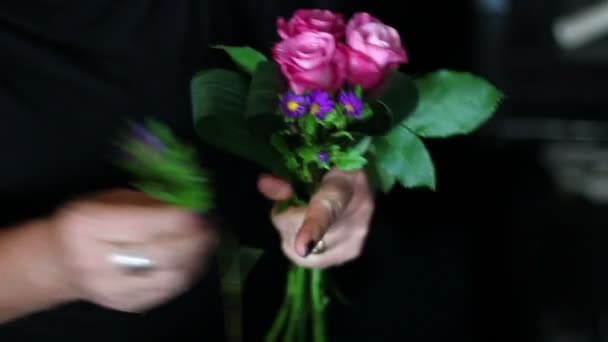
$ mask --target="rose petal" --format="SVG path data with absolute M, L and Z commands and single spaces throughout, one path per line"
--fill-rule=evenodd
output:
M 350 49 L 348 52 L 348 63 L 347 80 L 352 85 L 358 85 L 367 90 L 373 88 L 381 81 L 385 74 L 384 70 L 377 65 L 370 57 L 358 51 Z
M 279 17 L 277 20 L 277 30 L 279 35 L 282 39 L 286 39 L 290 37 L 289 27 L 287 22 L 283 17 Z
M 358 12 L 353 15 L 349 21 L 346 26 L 346 34 L 348 35 L 352 31 L 365 24 L 372 22 L 381 22 L 381 21 L 366 12 Z

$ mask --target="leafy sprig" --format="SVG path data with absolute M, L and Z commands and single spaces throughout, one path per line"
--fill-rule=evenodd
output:
M 116 163 L 132 174 L 134 187 L 152 197 L 173 205 L 198 211 L 205 212 L 213 208 L 214 202 L 214 193 L 210 183 L 209 173 L 201 168 L 195 149 L 177 139 L 168 127 L 155 120 L 148 120 L 144 125 L 133 123 L 129 124 L 129 130 L 121 136 L 117 143 L 122 152 L 121 156 Z
M 277 111 L 283 118 L 286 129 L 281 130 L 273 134 L 271 138 L 271 143 L 282 156 L 289 170 L 295 174 L 299 181 L 309 184 L 319 182 L 319 178 L 326 171 L 334 167 L 345 170 L 352 170 L 362 168 L 367 162 L 365 155 L 368 145 L 361 145 L 351 132 L 350 128 L 353 124 L 363 122 L 372 117 L 371 107 L 364 105 L 361 89 L 345 90 L 336 95 L 321 91 L 314 91 L 299 95 L 287 92 L 280 98 L 280 105 Z

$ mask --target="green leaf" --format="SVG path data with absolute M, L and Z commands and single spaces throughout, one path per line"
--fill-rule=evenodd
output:
M 420 138 L 403 126 L 397 126 L 384 137 L 376 137 L 374 140 L 374 158 L 375 168 L 374 173 L 381 178 L 376 182 L 382 185 L 384 192 L 396 180 L 400 182 L 404 187 L 411 188 L 426 188 L 434 190 L 436 186 L 435 171 L 431 157 Z
M 299 170 L 299 176 L 302 181 L 306 183 L 310 183 L 313 181 L 311 172 L 309 168 L 308 167 L 304 167 L 300 169 Z
M 363 90 L 361 86 L 359 85 L 358 85 L 354 87 L 354 91 L 355 95 L 359 98 L 362 98 L 363 96 Z
M 371 118 L 373 114 L 373 111 L 370 105 L 365 103 L 362 114 L 362 118 L 363 120 L 367 120 Z
M 346 127 L 346 117 L 340 112 L 335 110 L 327 114 L 324 121 L 327 123 L 332 125 L 339 130 L 344 130 Z
M 311 146 L 303 146 L 299 148 L 297 152 L 298 154 L 305 164 L 307 164 L 311 162 L 317 162 L 318 150 Z
M 284 115 L 277 115 L 277 109 L 279 106 L 279 96 L 287 90 L 287 86 L 283 76 L 277 64 L 272 62 L 260 62 L 257 67 L 249 85 L 249 90 L 246 101 L 245 114 L 252 131 L 261 136 L 267 137 L 277 131 L 284 127 Z
M 239 67 L 244 71 L 252 75 L 259 63 L 267 61 L 266 56 L 260 52 L 250 47 L 246 46 L 239 47 L 237 46 L 229 46 L 219 45 L 213 47 L 215 48 L 224 50 Z
M 351 149 L 346 151 L 340 151 L 331 156 L 331 161 L 335 164 L 337 168 L 348 171 L 349 170 L 355 170 L 363 168 L 368 160 L 355 150 Z
M 372 138 L 368 136 L 364 136 L 366 137 L 361 138 L 353 148 L 353 150 L 361 155 L 365 155 L 370 147 L 372 143 Z
M 441 70 L 430 74 L 416 81 L 416 86 L 419 93 L 419 102 L 414 113 L 404 122 L 405 126 L 419 136 L 433 138 L 441 138 L 471 133 L 491 118 L 504 96 L 502 92 L 493 85 L 484 79 L 469 73 L 446 70 Z
M 299 122 L 302 130 L 306 137 L 312 138 L 315 136 L 317 127 L 317 119 L 312 115 L 304 115 L 304 116 L 300 118 Z
M 283 177 L 287 177 L 289 173 L 281 155 L 271 146 L 269 136 L 260 137 L 252 133 L 252 130 L 244 118 L 245 103 L 248 92 L 248 82 L 243 76 L 236 72 L 220 69 L 212 69 L 200 72 L 193 79 L 191 83 L 192 104 L 195 128 L 198 134 L 205 142 L 220 149 L 263 166 Z
M 395 176 L 388 174 L 387 170 L 382 168 L 382 165 L 377 164 L 375 160 L 375 156 L 372 154 L 368 156 L 368 163 L 366 166 L 366 172 L 374 189 L 378 189 L 385 193 L 389 193 L 392 189 L 397 181 Z
M 274 133 L 271 138 L 271 143 L 276 150 L 281 153 L 285 161 L 286 165 L 288 169 L 293 171 L 297 170 L 299 165 L 297 159 L 294 154 L 294 152 L 290 149 L 288 144 L 283 135 L 279 133 Z
M 286 156 L 286 166 L 289 170 L 294 171 L 298 170 L 299 166 L 299 164 L 297 158 L 293 155 L 288 155 L 290 156 Z
M 369 112 L 364 112 L 364 116 L 370 118 L 354 125 L 351 131 L 364 133 L 376 136 L 382 136 L 399 124 L 415 110 L 418 99 L 418 93 L 414 82 L 410 77 L 398 71 L 392 71 L 385 81 L 372 93 L 368 97 L 366 101 L 373 114 L 369 117 Z
M 271 143 L 273 147 L 284 156 L 287 156 L 292 154 L 292 152 L 289 147 L 288 144 L 282 134 L 278 133 L 276 133 L 271 136 Z
M 352 134 L 347 131 L 337 131 L 339 132 L 332 133 L 331 136 L 333 138 L 346 138 L 349 140 L 354 140 L 354 138 Z

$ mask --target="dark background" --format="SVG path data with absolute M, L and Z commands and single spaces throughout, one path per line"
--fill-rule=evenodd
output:
M 377 221 L 364 254 L 360 260 L 336 272 L 342 286 L 355 303 L 354 310 L 335 305 L 333 317 L 337 340 L 470 341 L 607 341 L 608 241 L 608 215 L 605 209 L 606 158 L 605 151 L 608 80 L 608 41 L 601 40 L 570 52 L 560 50 L 552 36 L 551 25 L 556 17 L 584 7 L 598 1 L 554 0 L 405 1 L 400 4 L 377 1 L 351 1 L 354 8 L 367 10 L 400 30 L 411 61 L 403 70 L 415 75 L 440 68 L 470 70 L 488 78 L 504 90 L 508 97 L 497 116 L 475 135 L 447 140 L 426 142 L 436 163 L 438 178 L 437 193 L 399 189 L 379 198 Z M 265 272 L 273 272 L 276 259 L 269 255 L 252 275 L 245 303 L 250 307 L 261 300 L 258 288 L 271 286 L 263 281 Z M 264 329 L 264 324 L 251 320 L 249 331 Z M 260 312 L 245 308 L 252 317 Z

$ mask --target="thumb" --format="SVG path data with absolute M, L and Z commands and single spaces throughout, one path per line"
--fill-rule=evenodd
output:
M 289 199 L 293 194 L 293 190 L 289 183 L 277 177 L 269 175 L 261 175 L 258 180 L 258 189 L 263 195 L 269 199 L 276 201 L 283 201 Z
M 350 202 L 353 196 L 353 186 L 348 175 L 342 173 L 334 174 L 330 173 L 324 180 L 316 194 L 311 198 L 301 227 L 296 236 L 294 248 L 299 255 L 303 257 L 308 256 L 327 231 L 339 218 Z

